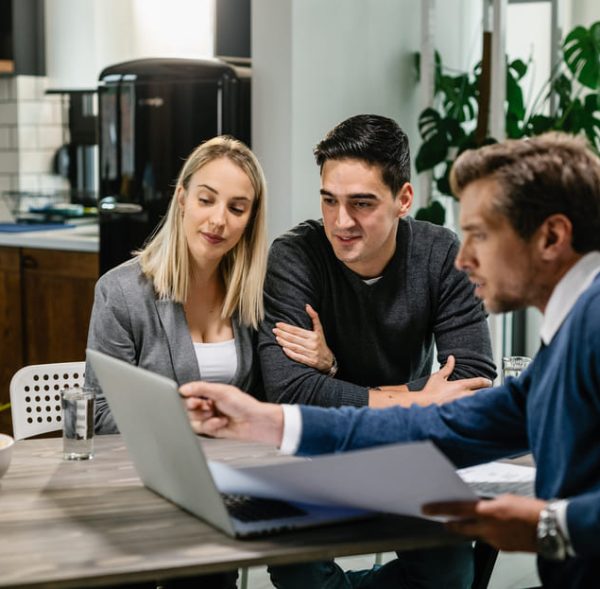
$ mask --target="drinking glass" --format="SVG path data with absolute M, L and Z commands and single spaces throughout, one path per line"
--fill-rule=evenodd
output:
M 63 415 L 63 456 L 65 460 L 88 460 L 93 458 L 94 452 L 93 442 L 94 430 L 94 417 L 95 389 L 84 387 L 74 387 L 61 390 L 61 400 Z
M 504 383 L 507 377 L 518 378 L 531 362 L 531 358 L 523 356 L 511 356 L 507 357 L 504 357 L 502 363 L 502 383 Z

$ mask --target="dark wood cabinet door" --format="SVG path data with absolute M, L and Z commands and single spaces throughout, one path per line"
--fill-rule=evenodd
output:
M 0 406 L 9 402 L 9 384 L 13 375 L 23 364 L 23 347 L 21 325 L 22 310 L 21 301 L 20 249 L 11 247 L 0 247 Z M 11 434 L 12 428 L 10 410 L 0 411 L 0 432 Z
M 93 299 L 95 283 L 98 277 L 98 254 L 88 253 L 35 249 L 22 249 L 22 275 L 24 296 L 23 303 L 25 310 L 25 364 L 47 363 L 84 360 L 88 328 Z

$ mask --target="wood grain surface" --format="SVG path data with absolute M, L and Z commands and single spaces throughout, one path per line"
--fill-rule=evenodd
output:
M 250 540 L 237 540 L 230 538 L 143 487 L 136 474 L 120 436 L 100 436 L 95 439 L 96 457 L 89 462 L 69 462 L 62 460 L 62 439 L 24 440 L 16 443 L 10 468 L 0 482 L 0 587 L 35 587 L 53 588 L 113 586 L 124 583 L 182 577 L 264 564 L 283 564 L 331 558 L 338 556 L 426 547 L 455 543 L 457 539 L 448 534 L 437 524 L 423 520 L 387 516 L 349 524 L 335 525 Z M 255 464 L 295 459 L 279 456 L 271 447 L 220 440 L 204 440 L 205 451 L 210 458 L 237 464 Z

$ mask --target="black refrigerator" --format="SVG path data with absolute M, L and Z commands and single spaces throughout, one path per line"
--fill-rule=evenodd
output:
M 99 180 L 100 270 L 101 274 L 131 257 L 131 252 L 144 244 L 166 212 L 179 171 L 185 159 L 200 142 L 221 134 L 231 134 L 251 146 L 250 125 L 250 67 L 237 66 L 218 60 L 164 59 L 144 59 L 125 62 L 108 67 L 101 72 L 98 91 L 99 109 Z

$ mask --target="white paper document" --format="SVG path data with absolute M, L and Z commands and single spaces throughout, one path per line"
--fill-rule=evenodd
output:
M 477 496 L 457 474 L 453 466 L 430 441 L 416 443 L 388 445 L 371 449 L 319 456 L 287 463 L 253 467 L 237 468 L 218 462 L 211 462 L 210 467 L 217 486 L 221 492 L 271 498 L 330 506 L 352 507 L 371 511 L 423 517 L 421 507 L 427 503 L 439 501 L 477 501 Z
M 504 493 L 512 493 L 527 496 L 534 496 L 535 467 L 508 463 L 504 462 L 493 461 L 488 463 L 458 470 L 457 472 L 461 478 L 473 488 L 475 492 L 482 496 L 492 497 Z

